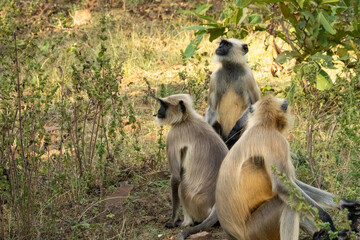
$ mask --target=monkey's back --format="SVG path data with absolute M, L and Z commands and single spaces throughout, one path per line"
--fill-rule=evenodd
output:
M 209 215 L 211 208 L 215 202 L 215 188 L 218 171 L 223 160 L 228 151 L 226 146 L 210 125 L 201 119 L 194 119 L 191 121 L 185 122 L 173 127 L 168 134 L 168 138 L 174 138 L 183 142 L 179 145 L 186 146 L 186 150 L 183 154 L 180 161 L 181 175 L 181 182 L 179 188 L 180 197 L 182 203 L 194 220 L 201 222 Z
M 264 166 L 264 162 L 267 154 L 262 151 L 264 149 L 254 147 L 256 143 L 262 145 L 258 141 L 259 136 L 253 132 L 246 132 L 234 146 L 225 158 L 219 171 L 218 179 L 216 189 L 216 197 L 217 211 L 220 223 L 226 232 L 237 239 L 250 240 L 265 239 L 272 240 L 276 240 L 280 239 L 279 230 L 279 223 L 282 204 L 281 200 L 274 203 L 280 210 L 275 212 L 271 219 L 256 227 L 257 231 L 249 231 L 254 228 L 249 226 L 253 224 L 252 220 L 257 209 L 274 198 L 276 194 L 272 192 L 272 186 L 270 178 Z M 263 216 L 264 220 L 268 216 Z

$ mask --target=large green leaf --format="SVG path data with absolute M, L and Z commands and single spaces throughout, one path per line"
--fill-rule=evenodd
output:
M 197 13 L 195 13 L 196 16 L 200 18 L 208 21 L 213 23 L 217 23 L 217 21 L 213 18 L 209 16 L 202 15 Z
M 261 18 L 259 14 L 253 14 L 249 15 L 249 23 L 252 24 L 256 24 L 261 22 Z
M 318 38 L 319 42 L 320 45 L 325 48 L 326 47 L 328 46 L 327 35 L 328 35 L 325 30 L 321 29 L 319 32 Z
M 197 8 L 195 11 L 198 15 L 199 14 L 203 15 L 211 8 L 212 4 L 205 4 L 201 5 L 198 7 Z
M 333 28 L 328 20 L 322 12 L 320 12 L 318 16 L 319 18 L 319 20 L 321 24 L 327 32 L 328 32 L 333 35 L 336 34 L 336 30 Z
M 277 63 L 282 64 L 289 60 L 290 59 L 294 58 L 292 57 L 294 56 L 290 53 L 292 52 L 286 51 L 285 51 L 281 53 L 275 60 Z
M 193 26 L 182 27 L 183 30 L 189 30 L 202 31 L 207 30 L 207 27 L 199 25 L 191 25 Z
M 303 9 L 305 0 L 296 0 L 296 1 L 299 5 L 301 9 Z
M 197 49 L 203 38 L 204 33 L 197 35 L 194 40 L 191 41 L 185 50 L 184 53 L 185 58 L 187 59 L 191 57 L 195 54 L 195 52 Z
M 332 3 L 336 3 L 340 1 L 338 0 L 324 0 L 320 3 L 323 4 Z
M 209 29 L 208 32 L 210 35 L 209 41 L 211 42 L 221 36 L 224 35 L 225 29 L 225 27 L 220 27 L 222 28 Z
M 286 20 L 290 21 L 293 26 L 295 26 L 297 23 L 297 21 L 295 17 L 290 9 L 287 5 L 282 2 L 280 2 L 279 5 L 280 5 L 280 9 L 282 13 L 282 14 Z
M 333 84 L 333 83 L 330 77 L 325 71 L 321 69 L 317 75 L 316 78 L 316 88 L 319 90 L 327 90 L 331 88 Z
M 234 22 L 236 25 L 240 23 L 239 22 L 241 19 L 243 15 L 243 8 L 240 8 L 236 9 L 236 10 L 234 14 Z
M 236 3 L 236 6 L 240 8 L 244 8 L 248 6 L 252 1 L 253 0 L 236 0 L 235 5 Z

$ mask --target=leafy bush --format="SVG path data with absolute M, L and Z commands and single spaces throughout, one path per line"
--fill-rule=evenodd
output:
M 307 0 L 279 1 L 275 0 L 263 1 L 246 1 L 236 0 L 235 2 L 231 1 L 227 1 L 226 7 L 218 21 L 212 17 L 204 15 L 211 6 L 211 4 L 202 5 L 193 11 L 184 11 L 184 13 L 195 15 L 205 23 L 183 28 L 189 30 L 195 30 L 195 38 L 188 46 L 184 52 L 186 58 L 193 56 L 196 50 L 203 39 L 204 34 L 208 34 L 210 42 L 221 36 L 243 38 L 251 32 L 265 31 L 276 38 L 282 39 L 291 49 L 284 51 L 277 57 L 276 62 L 283 63 L 290 59 L 295 58 L 298 64 L 301 63 L 316 62 L 319 66 L 316 75 L 316 87 L 321 90 L 328 89 L 332 86 L 332 80 L 324 68 L 334 68 L 333 60 L 342 61 L 348 68 L 354 68 L 358 62 L 360 57 L 360 52 L 358 48 L 360 41 L 360 20 L 358 17 L 359 5 L 359 1 L 339 0 L 329 0 L 319 1 Z M 294 70 L 300 72 L 304 65 L 298 65 Z M 347 23 L 346 27 L 343 23 Z
M 200 5 L 196 10 L 183 12 L 197 17 L 201 23 L 196 25 L 186 27 L 182 29 L 195 31 L 195 39 L 191 41 L 183 53 L 185 60 L 193 57 L 205 35 L 212 41 L 222 36 L 242 39 L 257 32 L 265 32 L 274 39 L 280 39 L 287 44 L 286 50 L 281 50 L 274 40 L 274 45 L 278 54 L 276 60 L 280 65 L 291 59 L 295 59 L 296 63 L 293 68 L 292 83 L 290 87 L 283 90 L 289 101 L 295 106 L 296 112 L 301 117 L 299 121 L 299 127 L 294 130 L 296 137 L 293 143 L 294 150 L 298 155 L 298 171 L 301 177 L 320 186 L 330 182 L 329 187 L 334 185 L 333 191 L 337 191 L 341 181 L 349 186 L 343 194 L 353 197 L 360 192 L 358 185 L 358 159 L 360 141 L 358 136 L 359 126 L 358 122 L 359 114 L 355 110 L 359 104 L 359 51 L 360 37 L 359 1 L 337 0 L 326 0 L 320 1 L 304 0 L 279 1 L 275 0 L 233 1 L 227 0 L 225 4 L 225 8 L 218 19 L 206 15 L 207 11 L 211 8 L 211 4 Z M 337 69 L 337 75 L 328 75 L 329 69 Z M 340 164 L 346 164 L 348 168 L 339 170 Z

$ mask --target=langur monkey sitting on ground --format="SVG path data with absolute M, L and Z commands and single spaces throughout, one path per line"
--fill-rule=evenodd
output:
M 302 198 L 313 207 L 317 209 L 321 220 L 330 223 L 331 231 L 336 231 L 330 216 L 320 207 L 331 208 L 346 208 L 350 211 L 348 217 L 352 222 L 351 231 L 358 231 L 358 219 L 360 215 L 360 203 L 342 200 L 338 206 L 334 201 L 334 195 L 308 185 L 296 179 L 294 166 L 291 161 L 289 145 L 283 134 L 289 125 L 290 112 L 287 101 L 270 96 L 266 96 L 249 108 L 247 115 L 247 126 L 243 134 L 226 156 L 219 171 L 216 189 L 216 207 L 214 206 L 211 214 L 203 223 L 192 228 L 186 229 L 179 234 L 178 239 L 183 239 L 190 234 L 206 229 L 219 220 L 222 227 L 232 239 L 251 240 L 294 240 L 299 238 L 299 227 L 316 239 L 328 239 L 327 232 L 323 230 L 318 232 L 310 212 L 296 211 L 294 207 L 299 204 Z M 346 230 L 339 233 L 339 239 L 346 239 L 348 235 Z M 283 173 L 291 187 L 289 188 L 280 177 Z M 298 194 L 292 193 L 293 201 L 290 201 L 290 195 L 289 191 L 295 189 Z
M 171 128 L 167 136 L 166 144 L 167 158 L 169 163 L 171 175 L 172 205 L 172 218 L 165 226 L 169 228 L 177 226 L 179 217 L 177 213 L 179 205 L 179 200 L 183 207 L 184 219 L 181 226 L 187 226 L 196 222 L 200 223 L 208 217 L 215 202 L 215 186 L 219 168 L 228 150 L 225 144 L 209 124 L 204 121 L 202 116 L 196 113 L 192 106 L 192 100 L 190 96 L 186 94 L 179 94 L 157 99 L 161 105 L 156 116 L 158 124 L 162 125 L 169 124 Z
M 255 81 L 251 70 L 246 61 L 245 55 L 248 51 L 248 46 L 241 41 L 240 40 L 231 38 L 232 39 L 222 39 L 219 46 L 216 50 L 214 60 L 222 65 L 214 71 L 211 76 L 209 94 L 209 105 L 206 111 L 205 117 L 207 122 L 214 127 L 214 128 L 222 137 L 226 141 L 230 132 L 239 118 L 247 107 L 260 99 L 260 91 Z

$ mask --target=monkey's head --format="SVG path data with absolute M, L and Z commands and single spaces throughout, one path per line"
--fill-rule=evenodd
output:
M 231 38 L 229 39 L 222 39 L 220 42 L 219 46 L 216 50 L 215 52 L 215 56 L 214 60 L 222 63 L 226 62 L 239 63 L 241 64 L 246 62 L 246 60 L 245 56 L 248 51 L 248 45 L 237 39 Z
M 160 125 L 167 125 L 165 124 L 173 125 L 182 122 L 186 120 L 192 116 L 197 116 L 197 114 L 192 107 L 192 98 L 187 94 L 177 94 L 162 98 L 157 99 L 161 105 L 156 116 L 156 122 Z
M 285 130 L 291 126 L 292 120 L 291 110 L 286 99 L 277 98 L 271 95 L 268 95 L 263 97 L 253 105 L 249 107 L 248 126 L 249 128 L 255 126 L 262 126 L 268 128 L 274 128 L 283 133 Z

